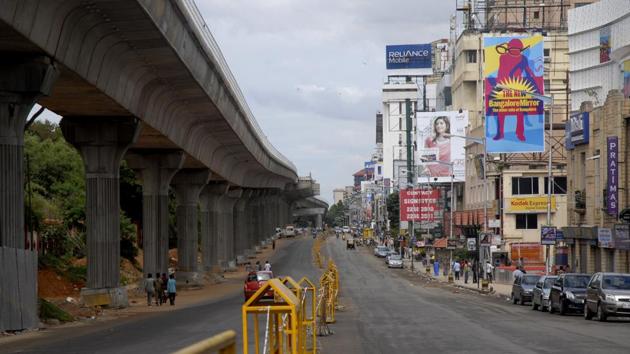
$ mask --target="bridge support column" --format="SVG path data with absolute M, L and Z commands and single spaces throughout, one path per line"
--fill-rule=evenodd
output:
M 219 257 L 219 247 L 222 231 L 223 219 L 221 215 L 221 208 L 222 204 L 221 200 L 227 192 L 229 188 L 228 183 L 213 183 L 206 186 L 203 190 L 200 197 L 202 214 L 202 221 L 201 225 L 202 229 L 201 238 L 202 267 L 204 271 L 220 272 Z M 207 212 L 207 217 L 203 215 Z
M 177 276 L 179 281 L 189 285 L 200 285 L 202 280 L 198 272 L 197 260 L 198 240 L 198 211 L 199 195 L 202 189 L 207 183 L 210 177 L 210 172 L 206 169 L 183 169 L 176 173 L 172 181 L 178 205 L 176 209 L 178 246 L 178 269 Z
M 236 270 L 235 239 L 235 205 L 241 197 L 244 191 L 241 188 L 228 191 L 223 199 L 223 206 L 224 228 L 222 248 L 222 257 L 219 259 L 224 262 L 227 270 L 234 271 Z
M 86 207 L 87 255 L 87 277 L 86 288 L 81 291 L 82 297 L 88 305 L 94 298 L 102 298 L 105 294 L 109 301 L 108 305 L 114 307 L 124 307 L 128 305 L 126 289 L 120 286 L 120 212 L 119 169 L 122 158 L 129 146 L 136 141 L 139 131 L 139 124 L 137 119 L 130 117 L 64 117 L 60 124 L 65 139 L 77 149 L 83 158 L 86 174 Z
M 135 170 L 142 181 L 143 187 L 143 219 L 142 224 L 143 234 L 143 273 L 166 273 L 168 269 L 168 222 L 169 218 L 168 203 L 168 193 L 171 180 L 176 172 L 182 167 L 184 160 L 183 152 L 134 151 L 126 156 L 129 167 Z
M 248 204 L 252 201 L 251 198 L 253 191 L 250 189 L 247 190 L 243 190 L 242 194 L 235 204 L 234 209 L 234 250 L 236 258 L 236 265 L 247 263 L 247 256 L 244 251 L 248 248 L 247 241 L 249 224 L 248 215 Z
M 14 260 L 10 266 L 0 266 L 0 279 L 4 279 L 1 285 L 0 304 L 2 311 L 0 322 L 0 332 L 7 330 L 18 330 L 37 327 L 39 320 L 37 313 L 37 251 L 23 250 L 32 246 L 25 243 L 24 200 L 24 173 L 23 169 L 24 137 L 25 124 L 29 113 L 39 97 L 49 94 L 58 74 L 57 70 L 46 58 L 16 58 L 17 54 L 3 53 L 0 63 L 0 264 L 6 255 Z M 8 284 L 16 284 L 18 278 L 21 282 L 19 287 L 9 288 Z
M 320 229 L 323 228 L 323 215 L 321 214 L 317 214 L 315 218 L 315 227 Z

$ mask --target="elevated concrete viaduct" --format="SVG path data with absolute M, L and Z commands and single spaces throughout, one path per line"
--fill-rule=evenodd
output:
M 66 140 L 79 151 L 84 161 L 86 176 L 86 218 L 88 265 L 87 287 L 82 290 L 84 301 L 113 306 L 126 306 L 126 291 L 119 283 L 119 167 L 123 158 L 136 171 L 143 185 L 144 273 L 166 273 L 168 262 L 168 194 L 171 187 L 177 197 L 178 277 L 190 282 L 199 281 L 199 271 L 230 269 L 272 235 L 274 228 L 290 222 L 292 206 L 297 200 L 320 193 L 312 181 L 299 180 L 296 167 L 269 142 L 255 120 L 223 56 L 192 0 L 92 0 L 0 0 L 0 191 L 0 249 L 25 259 L 37 254 L 31 251 L 24 252 L 23 144 L 25 121 L 34 104 L 38 103 L 63 117 L 61 127 Z M 0 321 L 0 330 L 36 327 L 36 269 L 18 261 L 16 271 L 22 278 L 20 292 L 0 296 L 0 313 L 12 312 L 11 320 Z M 197 238 L 201 233 L 202 265 L 197 264 Z M 12 275 L 6 270 L 0 270 L 0 282 Z

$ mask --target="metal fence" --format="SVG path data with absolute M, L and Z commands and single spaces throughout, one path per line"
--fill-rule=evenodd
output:
M 37 253 L 34 251 L 12 248 L 0 247 L 0 331 L 11 330 L 19 330 L 27 328 L 34 328 L 38 326 L 39 322 L 37 310 Z

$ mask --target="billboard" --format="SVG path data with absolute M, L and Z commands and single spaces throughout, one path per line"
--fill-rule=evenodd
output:
M 449 164 L 453 164 L 454 181 L 465 181 L 465 139 L 446 136 L 450 134 L 463 136 L 468 122 L 468 111 L 459 112 L 455 111 L 444 111 L 440 112 L 416 112 L 417 140 L 418 151 L 416 155 L 416 163 L 420 168 L 418 175 L 418 183 L 427 182 L 428 178 L 432 182 L 449 182 L 451 173 Z
M 589 112 L 579 112 L 581 113 L 572 114 L 567 122 L 565 126 L 565 147 L 570 150 L 574 149 L 576 145 L 588 144 L 589 140 Z
M 554 245 L 556 244 L 556 240 L 557 228 L 554 226 L 542 226 L 541 229 L 541 244 L 544 245 Z
M 630 60 L 626 60 L 623 64 L 623 94 L 625 98 L 630 98 Z
M 407 45 L 390 45 L 386 46 L 386 67 L 389 70 L 404 69 L 429 69 L 428 75 L 432 74 L 432 48 L 431 44 L 409 44 Z
M 613 248 L 613 241 L 612 230 L 609 228 L 603 228 L 599 227 L 598 230 L 597 234 L 598 240 L 598 246 L 601 248 Z
M 485 94 L 485 126 L 486 150 L 490 153 L 511 153 L 544 152 L 545 148 L 544 133 L 544 105 L 542 101 L 533 97 L 527 93 L 544 94 L 544 77 L 543 37 L 539 35 L 531 36 L 484 36 L 483 40 L 485 61 L 483 71 Z M 497 87 L 498 84 L 505 88 Z
M 619 174 L 618 167 L 618 136 L 611 136 L 607 138 L 607 178 L 608 176 L 606 196 L 607 212 L 610 215 L 617 216 L 619 211 L 618 208 L 618 178 Z
M 519 197 L 505 198 L 504 208 L 506 213 L 541 213 L 547 211 L 548 199 L 545 195 L 544 197 Z M 556 200 L 555 196 L 551 196 L 551 212 L 555 212 L 556 208 Z
M 409 221 L 432 222 L 436 220 L 435 214 L 438 209 L 439 190 L 406 189 L 408 190 L 400 190 L 400 221 Z
M 599 37 L 600 45 L 600 63 L 605 63 L 611 60 L 610 54 L 611 56 L 611 50 L 612 46 L 611 39 L 611 28 L 607 26 L 607 27 L 600 28 L 600 33 Z

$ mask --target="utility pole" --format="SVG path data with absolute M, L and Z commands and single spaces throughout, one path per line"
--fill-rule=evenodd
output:
M 413 190 L 413 179 L 414 175 L 413 170 L 414 166 L 413 162 L 412 139 L 412 126 L 413 128 L 412 115 L 412 108 L 411 99 L 405 99 L 406 119 L 406 138 L 407 160 L 407 189 L 412 188 Z M 409 242 L 411 247 L 410 262 L 411 266 L 410 267 L 413 272 L 414 267 L 413 262 L 413 247 L 412 242 L 414 234 L 414 228 L 413 221 L 409 221 Z

